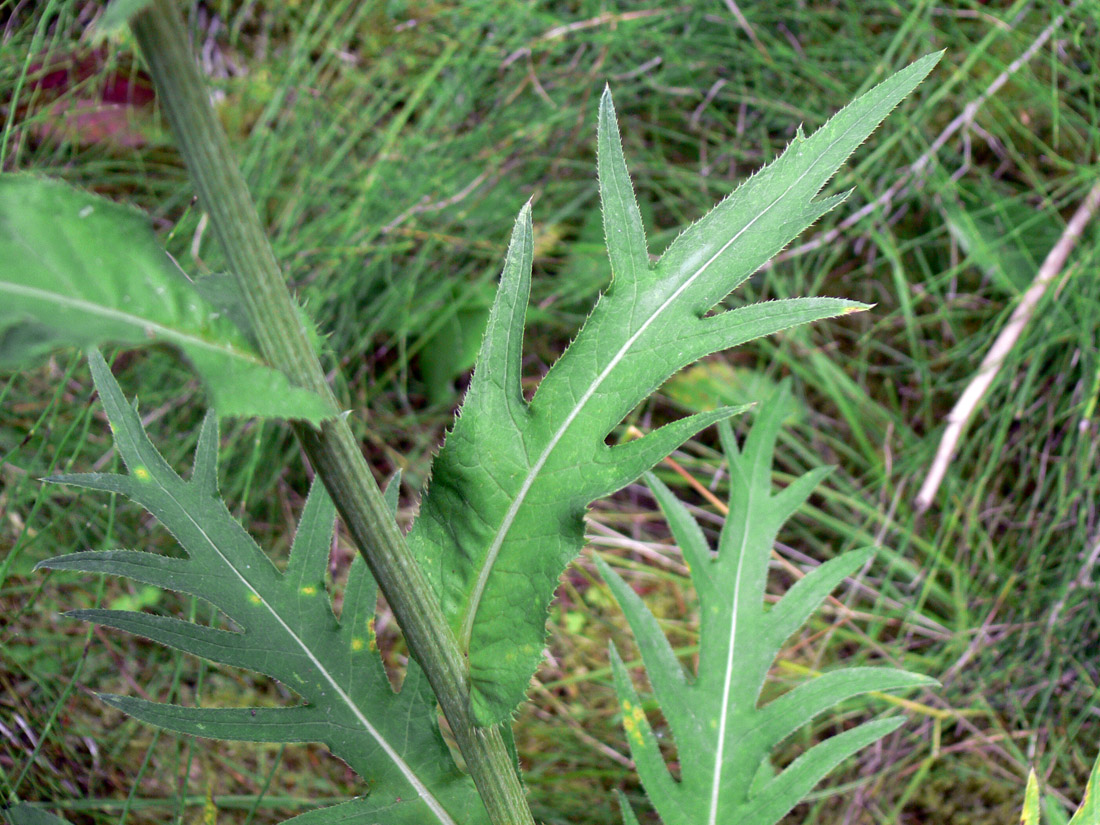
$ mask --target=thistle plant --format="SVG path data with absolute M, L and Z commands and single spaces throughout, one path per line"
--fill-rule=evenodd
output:
M 779 527 L 823 476 L 817 471 L 773 495 L 769 468 L 779 420 L 774 402 L 761 408 L 743 451 L 725 421 L 741 410 L 725 408 L 675 421 L 635 441 L 608 447 L 607 439 L 630 411 L 675 372 L 703 356 L 793 327 L 866 308 L 838 298 L 798 298 L 712 312 L 727 295 L 845 195 L 817 197 L 831 175 L 935 65 L 938 55 L 924 57 L 861 96 L 808 138 L 800 133 L 783 154 L 682 234 L 652 263 L 623 153 L 610 90 L 600 100 L 597 135 L 599 188 L 612 280 L 573 341 L 527 401 L 519 384 L 523 333 L 533 257 L 532 204 L 520 208 L 469 391 L 434 465 L 418 516 L 407 538 L 393 519 L 396 489 L 380 491 L 325 381 L 316 353 L 317 335 L 288 292 L 194 66 L 177 12 L 168 0 L 124 4 L 198 193 L 230 265 L 232 279 L 187 279 L 135 215 L 92 195 L 26 175 L 0 178 L 0 362 L 25 366 L 59 345 L 89 347 L 92 374 L 127 473 L 55 476 L 52 482 L 123 495 L 147 510 L 179 541 L 184 560 L 135 549 L 79 552 L 43 562 L 50 570 L 122 576 L 204 599 L 232 620 L 228 629 L 128 611 L 82 610 L 72 616 L 147 638 L 209 660 L 266 674 L 290 688 L 301 701 L 281 708 L 193 708 L 107 695 L 102 700 L 149 724 L 195 736 L 265 742 L 322 742 L 363 778 L 361 797 L 294 817 L 295 823 L 530 823 L 509 727 L 542 655 L 548 606 L 561 572 L 583 547 L 583 516 L 588 504 L 629 484 L 699 431 L 717 423 L 735 476 L 729 516 L 715 557 L 682 506 L 654 478 L 649 481 L 690 564 L 701 607 L 703 642 L 698 673 L 689 680 L 639 599 L 605 564 L 601 570 L 635 631 L 654 690 L 681 749 L 696 749 L 698 759 L 677 781 L 667 772 L 622 661 L 612 658 L 630 744 L 650 798 L 666 823 L 774 822 L 844 758 L 898 726 L 900 718 L 874 722 L 824 741 L 775 777 L 768 775 L 770 749 L 811 717 L 856 694 L 927 686 L 929 678 L 888 669 L 849 669 L 827 674 L 758 709 L 759 689 L 778 648 L 830 591 L 867 559 L 867 551 L 839 557 L 805 578 L 771 612 L 761 610 L 767 555 Z M 242 414 L 288 419 L 318 474 L 282 572 L 230 515 L 217 490 L 218 418 Z M 214 406 L 202 427 L 190 477 L 179 477 L 158 452 L 95 346 L 112 343 L 134 346 L 152 340 L 176 347 L 208 385 Z M 391 689 L 372 637 L 376 582 L 394 611 L 413 654 L 399 692 Z M 337 512 L 363 555 L 352 564 L 338 617 L 323 575 Z M 468 773 L 460 772 L 438 731 L 437 701 L 455 737 Z

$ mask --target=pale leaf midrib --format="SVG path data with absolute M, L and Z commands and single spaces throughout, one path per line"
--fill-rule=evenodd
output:
M 194 334 L 178 330 L 147 318 L 83 299 L 64 296 L 57 293 L 3 280 L 0 284 L 0 292 L 43 301 L 67 308 L 81 311 L 113 321 L 119 321 L 135 328 L 142 333 L 152 332 L 174 343 L 206 350 L 246 363 L 258 366 L 266 366 L 256 355 L 230 345 L 211 341 Z
M 233 572 L 244 586 L 255 596 L 300 648 L 320 674 L 367 732 L 378 744 L 433 813 L 442 825 L 457 825 L 440 803 L 395 749 L 370 722 L 333 676 L 313 653 L 305 642 L 283 619 L 275 609 L 241 573 L 202 526 L 191 514 L 190 509 L 183 505 L 169 489 L 160 484 L 160 488 L 187 517 L 191 524 L 196 528 L 213 551 Z
M 742 536 L 738 554 L 738 561 L 733 583 L 733 597 L 731 607 L 731 623 L 723 683 L 722 701 L 714 753 L 715 757 L 707 825 L 717 825 L 723 766 L 730 706 L 732 699 L 733 676 L 736 653 L 736 640 L 738 628 L 738 614 L 745 560 L 747 555 L 753 515 L 757 511 L 756 502 L 759 492 L 754 483 L 757 476 L 756 465 L 749 468 L 747 480 L 749 491 L 746 513 L 747 522 L 742 529 Z M 756 457 L 759 462 L 764 451 L 760 451 Z
M 464 615 L 459 641 L 464 651 L 469 652 L 473 626 L 490 575 L 509 532 L 526 497 L 553 451 L 584 407 L 641 336 L 672 303 L 703 274 L 735 242 L 788 195 L 800 183 L 811 174 L 817 164 L 861 122 L 857 119 L 814 158 L 807 170 L 796 178 L 785 190 L 754 216 L 710 257 L 647 318 L 633 335 L 627 340 L 588 388 L 571 410 L 530 469 L 495 533 L 473 589 Z

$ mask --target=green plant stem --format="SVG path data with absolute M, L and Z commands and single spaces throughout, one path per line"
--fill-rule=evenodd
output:
M 184 22 L 171 0 L 156 0 L 132 19 L 132 28 L 153 77 L 159 102 L 172 128 L 201 203 L 222 246 L 246 306 L 251 325 L 263 357 L 295 384 L 315 391 L 337 406 L 273 253 L 223 131 L 210 104 L 207 89 L 195 63 Z M 410 649 L 427 675 L 493 823 L 501 825 L 534 825 L 520 782 L 499 728 L 477 728 L 470 713 L 467 666 L 432 590 L 403 539 L 348 425 L 342 417 L 333 417 L 316 429 L 300 422 L 293 428 L 396 616 Z

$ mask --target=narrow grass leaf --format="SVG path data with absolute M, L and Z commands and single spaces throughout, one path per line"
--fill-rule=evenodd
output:
M 335 414 L 326 401 L 314 393 L 291 385 L 282 373 L 266 365 L 240 330 L 218 308 L 205 300 L 155 239 L 144 217 L 129 209 L 63 183 L 26 174 L 0 175 L 0 368 L 27 368 L 59 348 L 97 346 L 108 343 L 137 347 L 158 343 L 174 346 L 189 360 L 210 390 L 214 408 L 223 416 L 259 416 L 317 421 Z
M 600 197 L 613 279 L 568 349 L 544 377 L 530 403 L 520 391 L 521 345 L 532 257 L 530 205 L 524 207 L 517 220 L 477 366 L 460 414 L 433 466 L 431 482 L 409 540 L 436 592 L 470 664 L 472 709 L 480 724 L 506 721 L 520 703 L 542 654 L 548 605 L 561 572 L 583 545 L 583 513 L 590 502 L 629 483 L 698 430 L 722 416 L 704 415 L 622 446 L 609 447 L 604 440 L 629 412 L 673 373 L 704 355 L 794 326 L 864 308 L 854 302 L 825 298 L 779 301 L 706 315 L 720 300 L 841 198 L 814 199 L 839 166 L 939 59 L 933 54 L 914 63 L 849 105 L 810 138 L 799 136 L 781 156 L 678 238 L 657 264 L 651 266 L 609 92 L 601 99 L 597 140 Z
M 128 475 L 69 475 L 52 478 L 56 482 L 122 493 L 144 507 L 173 534 L 188 556 L 183 560 L 140 551 L 81 552 L 41 562 L 41 567 L 125 576 L 206 599 L 230 618 L 241 631 L 222 630 L 169 617 L 114 610 L 78 610 L 69 615 L 125 631 L 209 660 L 262 673 L 277 679 L 300 696 L 303 703 L 291 707 L 225 708 L 182 707 L 125 696 L 102 695 L 104 702 L 148 723 L 194 736 L 262 742 L 321 742 L 363 777 L 367 796 L 346 806 L 311 813 L 303 822 L 374 822 L 451 825 L 486 822 L 486 813 L 471 781 L 457 770 L 438 729 L 435 700 L 416 665 L 411 663 L 400 693 L 393 692 L 374 643 L 373 626 L 376 590 L 361 558 L 355 557 L 338 620 L 324 583 L 336 511 L 319 482 L 310 492 L 296 533 L 286 572 L 280 572 L 225 507 L 217 492 L 217 420 L 210 414 L 203 425 L 190 482 L 175 474 L 147 437 L 135 409 L 127 403 L 103 358 L 95 351 L 90 358 L 93 376 Z

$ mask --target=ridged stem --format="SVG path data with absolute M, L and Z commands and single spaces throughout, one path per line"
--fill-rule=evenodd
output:
M 251 326 L 263 357 L 296 385 L 307 388 L 336 403 L 299 316 L 224 133 L 216 117 L 190 47 L 187 31 L 173 0 L 155 0 L 130 21 L 154 81 L 159 103 L 172 129 L 202 206 L 222 247 L 244 301 Z M 470 712 L 467 666 L 434 594 L 409 549 L 382 496 L 349 426 L 342 417 L 333 417 L 316 428 L 297 422 L 293 428 L 312 464 L 325 485 L 400 624 L 410 650 L 425 671 L 493 823 L 497 825 L 535 825 L 512 760 L 499 729 L 476 727 Z

